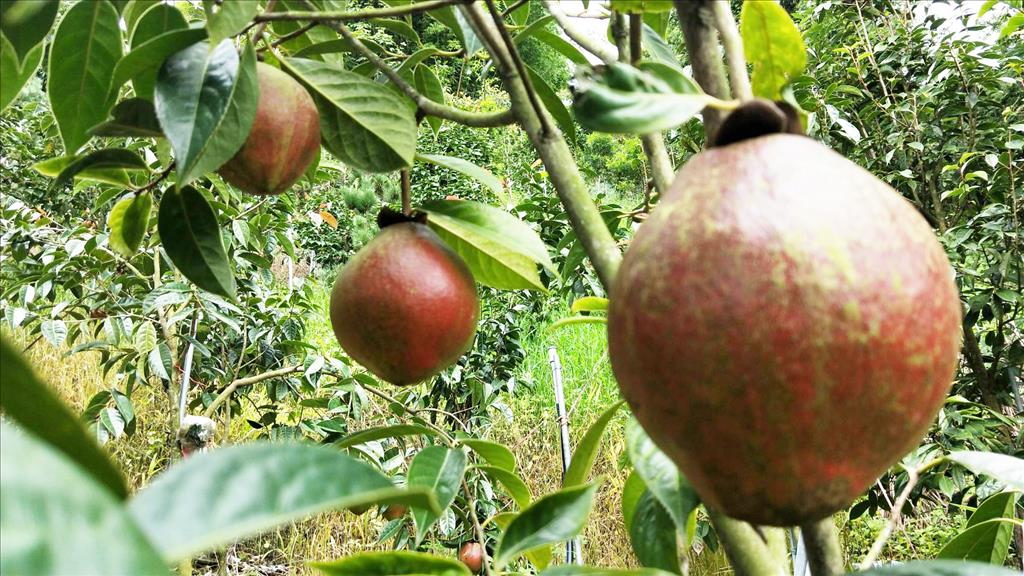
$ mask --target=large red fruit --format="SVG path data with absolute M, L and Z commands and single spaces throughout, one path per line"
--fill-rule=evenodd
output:
M 243 147 L 218 171 L 224 179 L 245 192 L 259 195 L 280 194 L 301 178 L 317 156 L 320 144 L 319 114 L 311 96 L 294 78 L 272 66 L 261 62 L 256 64 L 260 91 L 254 123 Z
M 669 192 L 636 235 L 612 289 L 608 327 L 611 362 L 622 392 L 647 433 L 676 463 L 708 504 L 736 518 L 760 524 L 795 525 L 820 519 L 851 504 L 885 470 L 919 442 L 949 391 L 959 351 L 960 307 L 950 265 L 931 228 L 909 203 L 871 174 L 807 137 L 774 134 L 704 151 L 683 166 Z
M 473 278 L 464 262 L 426 225 L 412 221 L 387 226 L 346 264 L 338 276 L 332 292 L 330 307 L 331 322 L 338 342 L 351 357 L 382 379 L 397 385 L 407 385 L 423 381 L 455 362 L 471 345 L 475 333 L 479 309 Z
M 483 563 L 483 548 L 480 543 L 474 542 L 467 542 L 461 548 L 459 552 L 459 559 L 474 575 L 481 571 Z

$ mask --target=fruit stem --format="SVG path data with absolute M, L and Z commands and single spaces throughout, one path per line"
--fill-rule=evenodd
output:
M 822 520 L 801 526 L 801 534 L 807 548 L 808 560 L 812 574 L 816 576 L 840 576 L 845 573 L 843 557 L 835 525 L 831 516 Z
M 751 525 L 731 518 L 710 508 L 706 509 L 713 524 L 736 576 L 779 576 L 784 573 L 783 567 L 779 564 L 764 538 Z
M 729 79 L 734 97 L 742 101 L 753 99 L 753 93 L 747 70 L 747 65 L 742 38 L 731 12 L 730 4 L 726 2 L 711 2 L 711 8 L 714 18 L 714 22 L 724 48 L 729 71 Z
M 401 179 L 401 199 L 402 213 L 406 216 L 411 215 L 412 208 L 411 205 L 411 184 L 410 169 L 407 168 L 400 171 Z

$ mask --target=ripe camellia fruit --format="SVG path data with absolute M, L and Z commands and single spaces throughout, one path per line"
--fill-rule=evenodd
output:
M 808 137 L 772 133 L 701 152 L 680 170 L 669 192 L 635 236 L 611 291 L 608 329 L 611 364 L 623 394 L 643 428 L 676 463 L 707 504 L 735 518 L 766 525 L 796 525 L 818 520 L 846 507 L 922 438 L 950 389 L 960 346 L 960 304 L 949 262 L 932 229 L 910 203 L 876 177 Z
M 481 571 L 483 563 L 483 548 L 480 543 L 474 542 L 467 542 L 461 548 L 459 552 L 459 559 L 474 575 Z
M 479 307 L 473 278 L 465 263 L 426 225 L 416 222 L 402 222 L 387 226 L 345 265 L 338 276 L 331 295 L 330 318 L 338 342 L 351 357 L 383 380 L 398 385 L 414 384 L 433 376 L 456 361 L 472 344 L 476 329 Z
M 399 504 L 392 504 L 383 510 L 382 514 L 385 519 L 390 520 L 396 520 L 401 518 L 407 513 L 407 507 Z
M 258 195 L 278 194 L 284 192 L 303 176 L 318 154 L 320 143 L 319 113 L 309 93 L 292 77 L 273 66 L 260 62 L 257 66 L 259 96 L 255 119 L 245 144 L 218 172 L 226 180 L 243 191 Z

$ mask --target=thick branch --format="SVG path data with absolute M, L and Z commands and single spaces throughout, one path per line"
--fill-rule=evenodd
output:
M 843 557 L 834 523 L 831 516 L 817 522 L 801 526 L 801 535 L 807 548 L 808 560 L 812 574 L 816 576 L 840 576 L 845 573 Z
M 967 363 L 975 377 L 978 388 L 981 393 L 983 403 L 996 410 L 1000 408 L 995 385 L 986 368 L 982 351 L 976 335 L 966 319 L 967 309 L 963 311 L 965 317 L 962 323 L 963 339 L 963 350 Z
M 332 21 L 339 22 L 407 15 L 452 5 L 459 3 L 458 0 L 427 0 L 413 4 L 392 6 L 381 8 L 372 8 L 350 11 L 292 11 L 266 12 L 259 14 L 254 18 L 255 22 L 273 21 L 277 20 L 292 21 L 310 20 L 317 21 Z
M 613 48 L 600 40 L 592 39 L 580 30 L 574 26 L 569 17 L 562 9 L 559 2 L 548 2 L 544 4 L 559 26 L 573 42 L 585 50 L 596 56 L 606 63 L 611 63 L 617 61 L 617 54 Z
M 226 401 L 237 388 L 254 384 L 273 378 L 284 376 L 301 370 L 303 365 L 290 365 L 284 367 L 248 377 L 234 380 L 217 396 L 205 410 L 203 415 L 208 418 L 213 418 L 216 410 L 222 403 Z
M 473 4 L 461 7 L 490 54 L 509 94 L 514 114 L 543 161 L 558 195 L 585 250 L 606 289 L 610 289 L 622 258 L 621 253 L 587 188 L 565 139 L 549 116 L 548 123 L 553 127 L 548 131 L 543 130 L 541 120 L 532 106 L 523 81 L 514 66 L 510 66 L 511 56 L 502 42 L 493 22 L 483 13 L 478 5 Z M 547 110 L 541 109 L 540 114 L 548 114 Z
M 351 43 L 355 50 L 370 61 L 377 68 L 408 97 L 413 100 L 419 111 L 426 115 L 433 116 L 471 127 L 494 127 L 512 124 L 516 120 L 511 110 L 493 113 L 480 113 L 467 111 L 435 102 L 419 93 L 382 59 L 355 37 L 347 27 L 339 22 L 330 25 Z
M 778 576 L 784 572 L 782 566 L 778 565 L 765 541 L 751 525 L 728 517 L 709 508 L 708 513 L 717 533 L 736 576 Z
M 742 39 L 733 16 L 728 2 L 711 2 L 714 20 L 724 48 L 729 68 L 729 78 L 732 89 L 733 97 L 742 100 L 748 100 L 754 98 L 748 74 Z
M 705 93 L 720 99 L 727 100 L 731 98 L 719 50 L 717 35 L 712 25 L 713 17 L 709 0 L 675 0 L 677 10 L 694 76 Z M 717 131 L 724 116 L 722 111 L 711 107 L 706 107 L 702 112 L 706 137 L 709 141 Z

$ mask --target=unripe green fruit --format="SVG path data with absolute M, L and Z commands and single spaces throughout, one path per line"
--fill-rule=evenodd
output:
M 471 346 L 475 333 L 479 310 L 474 281 L 465 263 L 426 225 L 414 222 L 403 222 L 386 227 L 345 265 L 338 276 L 331 295 L 330 318 L 338 343 L 351 357 L 381 379 L 396 385 L 414 384 L 433 376 L 456 361 Z
M 244 145 L 218 172 L 227 181 L 245 192 L 258 195 L 280 194 L 288 189 L 303 176 L 317 156 L 320 146 L 319 113 L 309 93 L 293 77 L 272 66 L 261 62 L 256 64 L 260 91 L 254 123 Z
M 932 229 L 910 203 L 873 175 L 809 138 L 775 133 L 702 152 L 682 168 L 668 193 L 635 236 L 611 291 L 608 328 L 611 363 L 620 388 L 641 425 L 678 466 L 708 505 L 741 520 L 770 525 L 796 525 L 820 519 L 847 507 L 922 438 L 949 392 L 960 348 L 960 304 L 950 264 Z

